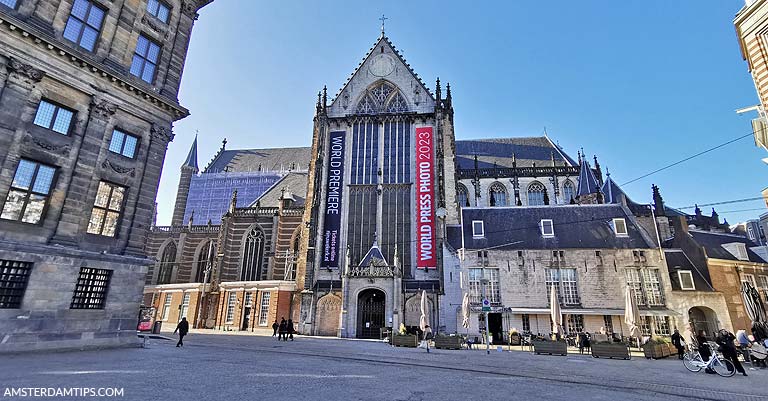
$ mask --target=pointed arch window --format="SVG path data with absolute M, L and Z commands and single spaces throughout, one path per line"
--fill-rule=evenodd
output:
M 240 281 L 254 281 L 259 280 L 261 272 L 261 267 L 263 260 L 265 237 L 263 231 L 257 227 L 253 227 L 247 234 L 244 245 L 242 262 L 240 274 Z
M 507 198 L 507 191 L 503 184 L 496 182 L 491 185 L 489 189 L 489 203 L 491 207 L 498 206 L 506 206 L 508 203 Z
M 408 104 L 405 98 L 399 90 L 392 84 L 385 81 L 382 81 L 377 84 L 369 88 L 362 97 L 355 108 L 356 113 L 361 114 L 396 113 L 409 111 Z
M 392 98 L 389 102 L 386 107 L 386 113 L 393 113 L 404 112 L 408 111 L 407 103 L 404 97 L 398 92 Z
M 202 283 L 208 281 L 210 279 L 210 275 L 206 278 L 206 269 L 210 273 L 213 266 L 214 260 L 216 253 L 216 246 L 214 241 L 209 241 L 201 247 L 198 255 L 197 262 L 195 280 L 194 282 Z
M 176 256 L 177 248 L 174 242 L 169 242 L 165 247 L 160 258 L 159 271 L 157 280 L 157 284 L 169 284 L 171 281 L 173 269 L 175 265 Z
M 565 204 L 570 204 L 575 197 L 575 189 L 573 183 L 570 181 L 566 181 L 563 186 L 563 199 Z
M 458 184 L 457 193 L 457 202 L 460 208 L 461 207 L 469 207 L 470 205 L 469 200 L 468 191 L 467 187 L 462 184 Z
M 545 188 L 542 184 L 538 182 L 534 182 L 529 185 L 527 191 L 528 206 L 534 206 L 545 205 Z

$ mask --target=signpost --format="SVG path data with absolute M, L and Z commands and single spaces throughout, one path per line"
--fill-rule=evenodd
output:
M 482 311 L 484 315 L 485 327 L 485 333 L 486 351 L 489 356 L 490 353 L 490 337 L 489 332 L 488 313 L 491 309 L 490 302 L 486 295 L 486 287 L 489 281 L 489 280 L 484 277 L 481 279 L 482 293 Z

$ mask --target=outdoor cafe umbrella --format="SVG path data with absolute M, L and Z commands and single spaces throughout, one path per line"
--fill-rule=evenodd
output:
M 624 315 L 625 322 L 629 327 L 630 336 L 638 337 L 638 348 L 640 345 L 640 336 L 642 333 L 639 326 L 640 320 L 639 310 L 637 306 L 636 299 L 633 294 L 631 288 L 627 286 L 625 294 L 625 317 Z
M 468 329 L 470 325 L 469 321 L 470 317 L 470 309 L 469 294 L 465 292 L 463 299 L 461 307 L 462 317 L 462 327 Z
M 427 331 L 429 327 L 428 311 L 427 306 L 427 295 L 425 290 L 423 290 L 422 293 L 420 305 L 421 316 L 420 317 L 420 328 L 424 334 L 424 340 L 426 340 L 426 347 L 428 353 L 429 351 L 429 343 L 427 339 Z
M 768 316 L 766 316 L 766 309 L 760 296 L 758 291 L 748 282 L 743 282 L 742 285 L 741 292 L 747 314 L 755 327 L 764 331 L 766 331 L 768 322 Z
M 553 333 L 556 334 L 561 333 L 562 319 L 562 315 L 560 307 L 558 294 L 556 285 L 551 285 L 551 319 L 553 323 L 552 328 Z

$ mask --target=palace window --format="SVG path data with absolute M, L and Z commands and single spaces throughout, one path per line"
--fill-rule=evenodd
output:
M 470 206 L 467 187 L 462 184 L 458 184 L 457 187 L 457 202 L 459 207 L 468 207 Z
M 122 213 L 125 194 L 125 188 L 117 185 L 101 181 L 98 188 L 87 231 L 87 233 L 112 237 L 116 236 L 117 227 Z
M 486 295 L 492 304 L 496 304 L 500 303 L 499 270 L 495 269 L 469 268 L 469 276 L 470 302 L 478 304 L 482 301 L 482 286 L 483 270 L 485 270 L 485 278 L 488 279 L 488 285 L 486 288 Z
M 569 204 L 570 202 L 574 200 L 575 196 L 574 195 L 575 191 L 573 183 L 570 181 L 566 181 L 563 186 L 563 199 L 565 204 Z
M 228 298 L 226 313 L 226 323 L 233 323 L 234 321 L 234 317 L 236 302 L 236 293 L 232 292 L 230 292 Z
M 768 276 L 764 275 L 760 275 L 762 276 L 758 276 L 759 282 L 759 291 L 762 292 L 763 297 L 766 302 L 768 302 Z
M 249 308 L 252 307 L 252 302 L 253 294 L 249 292 L 247 293 L 245 293 L 244 306 Z
M 542 184 L 538 182 L 534 182 L 528 186 L 527 192 L 528 206 L 536 206 L 545 205 L 545 188 Z
M 54 177 L 56 168 L 21 158 L 18 165 L 8 194 L 0 218 L 34 224 L 38 223 L 42 218 Z
M 15 8 L 17 3 L 17 0 L 0 0 L 0 4 L 4 5 L 11 8 Z
M 69 133 L 72 123 L 73 117 L 75 113 L 74 111 L 45 100 L 41 100 L 35 115 L 34 124 L 61 134 L 66 135 Z
M 200 283 L 207 282 L 206 273 L 205 273 L 207 269 L 212 268 L 215 255 L 216 255 L 216 247 L 213 241 L 209 241 L 201 247 L 198 256 L 197 262 L 197 266 L 195 278 L 195 282 Z
M 498 206 L 507 206 L 507 191 L 505 187 L 500 183 L 496 182 L 491 185 L 489 192 L 489 204 L 491 207 Z
M 612 335 L 613 333 L 613 316 L 609 315 L 605 315 L 603 316 L 604 322 L 604 326 L 605 330 L 608 335 Z
M 170 310 L 172 301 L 172 293 L 166 293 L 165 295 L 163 309 L 162 319 L 163 321 L 167 321 L 170 314 Z
M 32 263 L 20 261 L 6 260 L 0 260 L 0 309 L 16 309 L 20 308 L 32 268 Z
M 551 219 L 542 219 L 540 222 L 540 227 L 542 236 L 546 238 L 550 237 L 554 237 L 554 233 L 553 222 Z
M 179 321 L 183 317 L 187 317 L 190 301 L 190 293 L 184 293 L 181 308 L 181 313 L 179 317 Z
M 653 318 L 655 329 L 655 335 L 670 336 L 671 334 L 669 320 L 669 316 L 653 316 Z
M 254 226 L 247 235 L 243 251 L 243 256 L 240 277 L 240 281 L 254 281 L 260 279 L 261 267 L 263 260 L 263 256 L 265 241 L 264 233 L 258 228 Z
M 643 336 L 651 336 L 652 334 L 652 321 L 651 316 L 641 316 L 640 318 L 639 325 L 641 332 Z
M 580 333 L 584 331 L 584 319 L 583 315 L 579 314 L 569 314 L 567 319 L 568 333 Z
M 79 274 L 72 300 L 71 309 L 104 309 L 110 280 L 112 274 L 112 270 L 82 267 Z
M 110 152 L 120 154 L 129 158 L 134 158 L 138 142 L 138 138 L 134 136 L 125 133 L 117 129 L 114 129 L 109 147 Z
M 683 270 L 677 270 L 678 279 L 680 284 L 680 288 L 683 290 L 695 290 L 695 287 L 693 279 L 692 272 Z
M 750 274 L 743 273 L 741 276 L 741 281 L 742 283 L 747 282 L 753 286 L 751 287 L 757 287 L 757 284 L 754 275 Z
M 84 49 L 93 52 L 106 12 L 92 1 L 84 0 L 75 0 L 63 34 L 64 38 L 68 39 Z
M 629 268 L 625 270 L 625 274 L 627 285 L 632 291 L 635 297 L 638 306 L 664 306 L 664 297 L 659 269 L 639 269 Z
M 572 268 L 550 268 L 545 269 L 546 279 L 546 286 L 548 301 L 551 305 L 551 287 L 554 285 L 558 294 L 561 305 L 579 305 L 580 301 L 577 284 L 576 269 Z
M 151 84 L 154 80 L 156 67 L 158 63 L 161 46 L 143 35 L 140 35 L 138 39 L 135 52 L 133 56 L 132 63 L 130 69 L 131 74 L 140 78 L 146 82 Z
M 156 17 L 164 23 L 168 23 L 170 12 L 170 7 L 166 3 L 156 0 L 148 0 L 147 5 L 147 12 Z
M 171 282 L 173 269 L 175 263 L 177 248 L 174 242 L 169 242 L 165 247 L 161 256 L 158 268 L 159 269 L 157 281 L 157 284 L 168 284 Z
M 612 223 L 613 229 L 615 233 L 616 236 L 627 236 L 628 234 L 626 222 L 624 218 L 614 218 Z
M 262 292 L 262 296 L 261 301 L 259 315 L 259 326 L 268 326 L 268 318 L 270 302 L 271 294 L 270 292 Z

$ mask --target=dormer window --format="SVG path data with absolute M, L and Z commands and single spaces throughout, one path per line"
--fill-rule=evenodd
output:
M 723 244 L 721 246 L 739 260 L 745 261 L 749 260 L 748 252 L 744 243 L 736 242 L 731 243 Z
M 475 220 L 476 221 L 472 221 L 472 232 L 473 238 L 483 238 L 484 236 L 484 225 L 483 221 L 479 221 Z
M 550 219 L 542 219 L 540 223 L 540 227 L 542 236 L 546 238 L 550 238 L 555 236 L 554 234 L 553 221 Z
M 678 270 L 677 272 L 681 290 L 695 290 L 695 287 L 693 279 L 692 272 L 685 270 Z
M 628 234 L 626 222 L 624 218 L 617 218 L 613 219 L 613 228 L 616 236 L 628 236 Z

